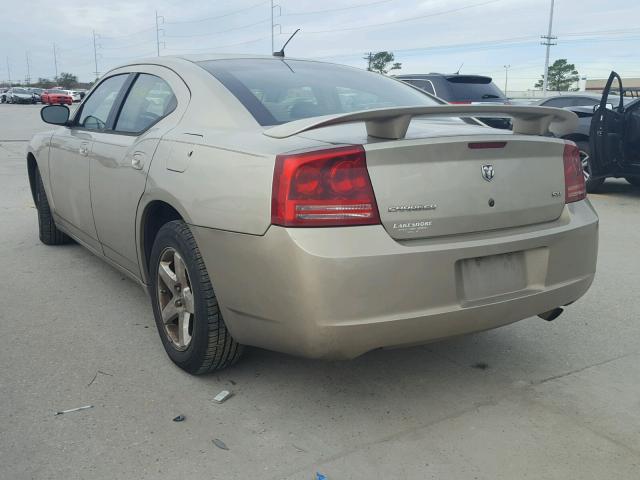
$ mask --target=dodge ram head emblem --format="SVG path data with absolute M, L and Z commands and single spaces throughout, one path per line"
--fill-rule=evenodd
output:
M 494 177 L 494 169 L 493 165 L 487 164 L 481 167 L 482 176 L 486 181 L 490 182 Z

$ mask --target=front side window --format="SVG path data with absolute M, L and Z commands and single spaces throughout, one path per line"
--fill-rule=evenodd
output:
M 120 132 L 131 133 L 139 133 L 146 130 L 161 119 L 171 113 L 177 106 L 176 97 L 168 84 L 162 78 L 148 74 L 140 74 L 133 85 L 125 101 L 117 120 L 115 130 Z
M 242 104 L 252 115 L 260 125 L 270 126 L 300 119 L 324 115 L 348 113 L 353 111 L 405 106 L 429 106 L 438 104 L 434 100 L 416 90 L 393 79 L 377 74 L 349 67 L 312 61 L 259 59 L 234 59 L 206 61 L 197 63 L 222 83 Z
M 94 130 L 103 130 L 107 128 L 107 122 L 109 115 L 121 89 L 129 74 L 121 74 L 109 78 L 103 81 L 90 96 L 84 104 L 78 118 L 77 125 L 84 128 Z

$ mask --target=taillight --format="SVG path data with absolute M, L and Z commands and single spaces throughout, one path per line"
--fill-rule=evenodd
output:
M 565 203 L 569 203 L 585 199 L 586 197 L 586 187 L 582 164 L 578 147 L 572 141 L 565 144 L 563 157 L 564 165 L 565 187 Z
M 366 166 L 366 156 L 362 146 L 350 146 L 289 155 L 277 155 L 275 166 L 272 193 L 272 224 L 291 227 L 343 226 L 380 224 L 380 220 L 373 190 Z

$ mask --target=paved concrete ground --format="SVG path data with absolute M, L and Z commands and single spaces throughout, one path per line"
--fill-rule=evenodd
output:
M 4 281 L 0 293 L 0 479 L 311 479 L 318 470 L 333 480 L 342 479 L 623 479 L 640 479 L 640 322 L 638 316 L 640 277 L 640 191 L 621 181 L 608 181 L 604 194 L 591 196 L 601 216 L 601 245 L 598 277 L 589 293 L 552 324 L 534 318 L 500 329 L 417 348 L 375 352 L 350 362 L 315 362 L 254 349 L 235 368 L 205 377 L 189 377 L 167 359 L 158 337 L 146 293 L 80 246 L 46 247 L 38 242 L 36 215 L 29 192 L 24 161 L 25 142 L 0 142 L 0 263 Z M 0 105 L 0 139 L 24 139 L 40 127 L 37 107 Z M 222 389 L 232 389 L 236 395 L 221 406 L 211 400 Z M 58 416 L 54 411 L 92 404 L 94 409 Z M 230 450 L 218 449 L 211 440 L 222 439 Z M 171 421 L 178 413 L 187 416 L 183 424 Z M 480 362 L 489 365 L 486 369 L 473 368 Z

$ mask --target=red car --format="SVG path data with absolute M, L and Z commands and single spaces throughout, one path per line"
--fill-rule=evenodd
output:
M 41 100 L 43 104 L 65 104 L 72 105 L 73 101 L 72 96 L 65 93 L 65 92 L 58 90 L 45 90 L 41 96 Z

